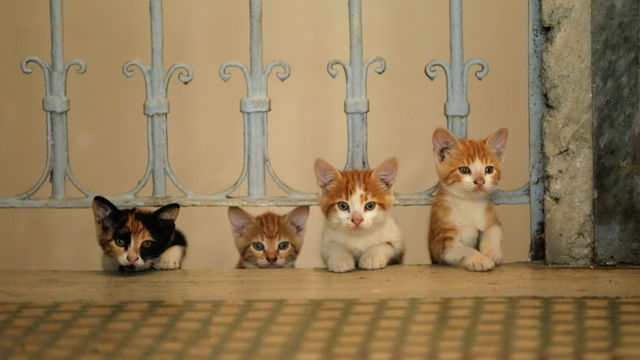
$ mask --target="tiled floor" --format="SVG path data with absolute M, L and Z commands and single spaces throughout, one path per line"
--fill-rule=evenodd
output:
M 179 303 L 153 302 L 137 302 L 102 305 L 83 303 L 53 304 L 0 304 L 0 358 L 8 359 L 209 359 L 523 359 L 640 359 L 640 298 L 613 299 L 529 298 L 475 298 L 469 299 L 332 300 L 209 301 L 190 301 Z
M 398 281 L 385 284 L 388 292 L 377 293 L 377 297 L 357 297 L 345 290 L 342 298 L 311 296 L 301 291 L 299 298 L 277 299 L 277 294 L 270 293 L 270 299 L 261 299 L 261 290 L 254 287 L 253 295 L 238 300 L 237 292 L 243 294 L 250 279 L 265 275 L 287 278 L 298 277 L 299 282 L 311 279 L 315 272 L 295 269 L 284 272 L 250 271 L 213 272 L 217 281 L 208 284 L 196 273 L 157 273 L 140 277 L 116 276 L 97 273 L 37 273 L 21 277 L 16 273 L 0 272 L 4 281 L 0 285 L 0 359 L 259 359 L 263 360 L 300 359 L 439 359 L 531 359 L 540 360 L 563 359 L 605 359 L 628 360 L 640 359 L 640 298 L 637 287 L 618 290 L 628 295 L 603 297 L 598 290 L 607 289 L 606 284 L 637 285 L 640 271 L 597 270 L 570 284 L 555 283 L 556 292 L 565 296 L 495 296 L 459 297 L 456 290 L 444 297 L 430 296 L 411 297 L 397 296 Z M 460 283 L 469 276 L 478 289 L 485 288 L 503 273 L 513 278 L 504 288 L 538 287 L 543 291 L 545 284 L 560 276 L 550 269 L 512 266 L 492 273 L 480 274 L 457 272 Z M 452 269 L 400 268 L 375 272 L 359 272 L 336 278 L 324 272 L 317 273 L 318 278 L 344 279 L 348 285 L 376 288 L 369 277 L 426 271 L 429 282 L 442 287 L 442 276 L 449 276 Z M 158 285 L 166 277 L 165 289 L 173 290 L 170 297 L 160 286 L 153 296 L 158 300 L 149 300 L 138 290 L 141 282 L 156 279 Z M 51 288 L 36 285 L 42 278 L 60 293 L 57 302 L 38 295 Z M 113 280 L 131 301 L 114 297 L 110 300 L 104 297 Z M 211 286 L 218 287 L 226 283 L 226 295 L 214 296 L 209 300 L 198 299 Z M 179 293 L 169 280 L 173 275 L 192 280 Z M 421 287 L 423 279 L 408 276 L 407 280 Z M 534 280 L 526 280 L 523 274 L 532 269 L 535 273 Z M 598 296 L 575 296 L 588 290 Z M 84 301 L 76 298 L 83 290 L 86 295 Z M 91 282 L 83 283 L 78 276 L 88 278 Z M 568 270 L 579 275 L 585 270 Z

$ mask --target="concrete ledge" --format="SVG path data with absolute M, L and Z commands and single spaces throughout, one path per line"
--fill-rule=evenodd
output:
M 74 302 L 111 303 L 138 301 L 163 301 L 170 302 L 220 300 L 281 299 L 381 299 L 484 297 L 622 297 L 640 296 L 640 268 L 614 269 L 563 268 L 534 264 L 517 263 L 502 265 L 492 271 L 484 273 L 474 273 L 461 269 L 436 265 L 392 266 L 383 270 L 369 271 L 359 271 L 343 274 L 331 273 L 324 269 L 296 269 L 250 270 L 227 269 L 211 270 L 187 270 L 135 273 L 114 273 L 92 272 L 0 270 L 0 303 L 31 302 L 35 303 Z

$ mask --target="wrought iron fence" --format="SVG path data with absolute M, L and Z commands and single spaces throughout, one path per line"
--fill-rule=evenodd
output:
M 146 93 L 144 112 L 147 118 L 148 161 L 145 172 L 132 190 L 122 194 L 108 195 L 114 203 L 124 206 L 155 206 L 174 201 L 186 206 L 278 206 L 315 205 L 317 195 L 294 190 L 278 177 L 269 160 L 267 141 L 267 124 L 270 105 L 267 89 L 268 75 L 277 68 L 276 78 L 284 82 L 290 75 L 290 65 L 278 60 L 263 64 L 262 16 L 263 0 L 250 0 L 250 66 L 232 60 L 221 65 L 219 75 L 225 82 L 233 77 L 228 71 L 232 66 L 240 69 L 246 81 L 247 96 L 241 99 L 240 106 L 244 127 L 244 153 L 242 170 L 236 181 L 225 190 L 212 194 L 200 194 L 186 188 L 175 175 L 168 160 L 167 139 L 167 118 L 169 111 L 167 88 L 174 72 L 185 85 L 193 79 L 193 71 L 187 64 L 177 63 L 165 69 L 163 62 L 163 43 L 162 0 L 149 0 L 151 32 L 151 64 L 147 66 L 137 59 L 124 63 L 122 71 L 126 77 L 134 77 L 134 68 L 138 68 L 143 76 Z M 41 176 L 30 189 L 19 195 L 0 199 L 0 207 L 53 207 L 62 208 L 89 207 L 94 193 L 83 187 L 73 174 L 69 163 L 67 117 L 69 102 L 66 96 L 66 83 L 69 70 L 76 65 L 78 74 L 85 73 L 85 64 L 79 58 L 64 62 L 62 31 L 63 25 L 62 0 L 50 0 L 51 58 L 49 62 L 34 56 L 27 56 L 21 63 L 23 73 L 32 74 L 31 63 L 39 65 L 43 71 L 45 87 L 43 106 L 46 116 L 47 138 L 47 157 Z M 540 0 L 529 0 L 530 182 L 518 189 L 509 191 L 499 190 L 492 196 L 496 204 L 531 204 L 531 258 L 541 258 L 544 254 L 540 253 L 543 231 L 543 217 L 542 200 L 544 193 L 542 158 L 542 117 L 544 106 L 541 83 L 540 56 L 545 37 L 540 21 Z M 348 0 L 350 35 L 349 61 L 331 60 L 327 66 L 329 76 L 338 77 L 336 66 L 342 67 L 346 81 L 346 97 L 344 104 L 348 127 L 348 151 L 345 169 L 367 169 L 367 115 L 369 107 L 366 90 L 367 73 L 371 65 L 376 73 L 381 74 L 386 70 L 386 60 L 377 56 L 363 60 L 362 0 Z M 460 138 L 466 138 L 467 123 L 470 107 L 467 97 L 467 79 L 474 68 L 478 80 L 488 75 L 489 67 L 483 59 L 475 58 L 465 61 L 463 50 L 463 0 L 450 0 L 450 38 L 451 52 L 449 62 L 434 60 L 427 63 L 424 70 L 428 78 L 435 79 L 439 67 L 446 77 L 447 95 L 445 110 L 448 128 Z M 431 204 L 435 186 L 416 194 L 396 194 L 396 204 L 406 206 Z M 274 196 L 267 194 L 265 182 L 267 173 L 287 196 Z M 51 183 L 51 198 L 43 199 L 33 197 L 49 179 Z M 66 189 L 67 183 L 75 186 L 83 197 L 70 197 Z M 144 197 L 137 194 L 152 180 L 152 196 Z M 176 196 L 167 193 L 167 179 L 183 194 Z M 231 195 L 246 181 L 247 195 Z

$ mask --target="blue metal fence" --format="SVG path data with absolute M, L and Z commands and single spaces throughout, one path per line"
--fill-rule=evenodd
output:
M 165 69 L 163 62 L 163 43 L 162 0 L 149 0 L 151 32 L 151 63 L 148 67 L 136 59 L 123 64 L 123 74 L 128 77 L 134 76 L 134 68 L 138 68 L 143 75 L 146 93 L 143 112 L 147 117 L 148 163 L 144 174 L 132 190 L 123 194 L 104 194 L 120 206 L 155 206 L 174 201 L 186 206 L 288 206 L 317 204 L 316 195 L 297 191 L 289 187 L 277 175 L 269 161 L 267 141 L 267 125 L 270 102 L 267 92 L 267 82 L 270 73 L 275 69 L 277 78 L 283 81 L 289 77 L 290 66 L 278 60 L 263 64 L 262 18 L 263 0 L 250 0 L 250 66 L 234 61 L 225 62 L 219 69 L 219 75 L 225 82 L 233 76 L 227 71 L 232 67 L 239 68 L 244 76 L 247 88 L 247 96 L 241 99 L 240 104 L 244 127 L 244 163 L 240 174 L 234 184 L 216 194 L 200 194 L 186 188 L 175 175 L 168 160 L 167 141 L 167 117 L 169 113 L 168 84 L 173 74 L 177 73 L 179 80 L 186 84 L 193 79 L 193 71 L 187 64 L 177 63 Z M 32 72 L 31 63 L 39 65 L 44 73 L 45 91 L 43 106 L 46 116 L 48 153 L 42 175 L 30 189 L 20 195 L 0 199 L 0 207 L 56 207 L 60 208 L 89 207 L 94 193 L 84 188 L 74 176 L 69 163 L 67 121 L 69 102 L 66 96 L 66 83 L 69 70 L 74 66 L 81 75 L 85 69 L 84 61 L 76 59 L 64 62 L 62 33 L 63 23 L 62 0 L 50 0 L 51 44 L 51 58 L 49 62 L 31 55 L 22 61 L 22 71 L 28 74 Z M 543 217 L 542 200 L 544 193 L 542 158 L 542 115 L 544 111 L 544 99 L 542 93 L 540 59 L 544 38 L 540 18 L 540 0 L 529 0 L 530 181 L 519 189 L 508 191 L 501 190 L 496 192 L 493 199 L 496 204 L 531 204 L 532 257 L 536 258 L 543 231 Z M 363 59 L 362 0 L 348 0 L 350 35 L 349 61 L 331 60 L 326 67 L 329 75 L 335 78 L 338 74 L 337 65 L 342 67 L 346 81 L 346 98 L 344 104 L 348 127 L 348 151 L 345 168 L 354 169 L 367 168 L 367 115 L 369 107 L 366 91 L 367 71 L 373 64 L 375 73 L 382 74 L 386 68 L 386 61 L 379 56 Z M 467 78 L 474 67 L 476 78 L 481 79 L 488 75 L 489 67 L 483 59 L 475 58 L 465 61 L 463 50 L 463 0 L 450 0 L 450 33 L 451 57 L 448 63 L 438 60 L 430 61 L 425 68 L 425 73 L 431 80 L 437 76 L 437 67 L 441 68 L 447 80 L 447 100 L 444 107 L 448 128 L 460 138 L 466 138 L 467 123 L 470 107 L 467 97 Z M 431 204 L 434 187 L 415 194 L 396 194 L 396 204 L 406 206 Z M 267 174 L 287 196 L 273 196 L 267 193 L 265 183 Z M 52 185 L 51 197 L 46 199 L 32 197 L 49 179 Z M 152 196 L 144 197 L 138 195 L 151 178 L 152 184 Z M 70 197 L 66 190 L 67 183 L 75 186 L 83 197 Z M 169 195 L 166 188 L 169 180 L 182 194 L 178 196 Z M 248 190 L 246 195 L 231 196 L 246 181 Z

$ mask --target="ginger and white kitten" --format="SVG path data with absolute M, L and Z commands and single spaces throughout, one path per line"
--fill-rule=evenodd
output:
M 93 201 L 93 210 L 98 241 L 103 251 L 102 266 L 104 270 L 109 271 L 123 270 L 130 271 L 140 271 L 152 268 L 162 270 L 179 269 L 186 252 L 187 243 L 183 234 L 175 228 L 175 222 L 179 212 L 179 204 L 174 203 L 162 207 L 153 212 L 135 208 L 120 210 L 105 198 L 97 195 Z
M 451 132 L 439 127 L 433 134 L 433 145 L 436 168 L 439 178 L 439 188 L 432 206 L 428 236 L 428 243 L 432 262 L 460 266 L 472 271 L 488 271 L 502 262 L 501 237 L 501 226 L 489 195 L 495 190 L 501 177 L 502 167 L 508 134 L 508 130 L 504 128 L 497 129 L 484 140 L 458 140 Z
M 347 272 L 355 269 L 356 265 L 362 269 L 379 269 L 391 264 L 401 263 L 404 250 L 400 231 L 394 219 L 388 212 L 394 201 L 392 188 L 397 172 L 397 162 L 395 158 L 389 158 L 374 170 L 355 170 L 339 171 L 322 159 L 317 159 L 314 168 L 317 181 L 322 191 L 319 201 L 326 219 L 323 231 L 321 250 L 321 256 L 330 272 Z
M 240 255 L 239 261 L 236 268 L 295 268 L 295 262 L 301 250 L 309 211 L 309 206 L 301 206 L 296 208 L 284 215 L 280 215 L 268 212 L 255 217 L 238 207 L 229 207 L 228 214 L 236 247 Z

